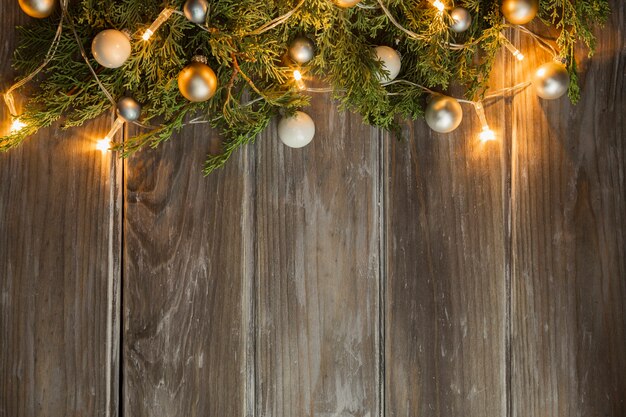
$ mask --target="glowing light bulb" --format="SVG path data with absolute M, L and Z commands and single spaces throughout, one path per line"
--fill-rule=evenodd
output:
M 440 0 L 434 0 L 432 3 L 433 6 L 438 10 L 440 14 L 443 13 L 443 12 L 445 8 L 445 4 Z
M 19 131 L 27 125 L 18 118 L 15 118 L 12 123 L 10 130 L 11 133 L 15 133 Z
M 306 86 L 303 80 L 303 76 L 299 70 L 294 70 L 293 73 L 293 77 L 296 85 L 298 89 L 302 90 L 306 90 Z
M 105 153 L 110 150 L 112 143 L 111 144 L 111 139 L 107 137 L 96 142 L 96 149 L 102 152 L 103 153 Z
M 496 140 L 495 134 L 488 126 L 483 126 L 482 130 L 479 135 L 479 140 L 483 143 Z
M 504 45 L 518 61 L 523 61 L 525 57 L 506 37 L 503 33 L 500 33 L 500 37 L 502 40 Z
M 157 18 L 152 24 L 144 33 L 142 36 L 143 40 L 145 41 L 149 40 L 154 33 L 158 30 L 160 26 L 168 20 L 175 10 L 170 8 L 164 8 L 161 12 Z

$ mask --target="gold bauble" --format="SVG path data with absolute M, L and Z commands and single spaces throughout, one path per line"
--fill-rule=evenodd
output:
M 502 4 L 502 12 L 506 19 L 513 24 L 522 25 L 531 21 L 536 15 L 538 11 L 538 0 L 504 0 Z
M 544 64 L 537 68 L 533 75 L 532 82 L 534 89 L 539 97 L 550 100 L 559 98 L 565 94 L 568 91 L 570 80 L 569 74 L 565 66 L 559 62 L 553 61 Z
M 53 12 L 56 6 L 56 0 L 19 0 L 19 4 L 22 10 L 28 15 L 35 18 L 46 18 L 50 16 Z
M 455 98 L 437 94 L 429 102 L 425 111 L 425 118 L 426 122 L 431 129 L 437 132 L 446 133 L 453 131 L 458 127 L 462 120 L 463 114 L 461 106 Z
M 334 0 L 335 4 L 340 7 L 345 8 L 349 8 L 357 5 L 362 0 Z
M 204 57 L 194 57 L 192 60 L 193 62 L 187 66 L 179 73 L 178 80 L 178 86 L 181 93 L 185 98 L 192 102 L 202 102 L 208 100 L 215 94 L 217 87 L 217 78 L 215 72 L 206 64 L 208 60 Z

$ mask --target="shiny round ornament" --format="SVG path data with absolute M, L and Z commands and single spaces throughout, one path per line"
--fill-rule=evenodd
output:
M 307 37 L 303 36 L 296 37 L 290 44 L 288 52 L 292 60 L 300 64 L 305 64 L 312 60 L 315 54 L 315 46 L 312 40 Z
M 117 111 L 118 115 L 127 121 L 131 122 L 136 121 L 140 118 L 141 112 L 141 106 L 136 100 L 131 97 L 123 97 L 118 101 L 117 106 Z
M 357 5 L 362 0 L 335 0 L 335 4 L 340 7 L 345 8 L 349 8 Z
M 206 57 L 197 56 L 192 59 L 192 63 L 187 66 L 179 73 L 178 80 L 178 86 L 181 93 L 185 98 L 192 102 L 202 102 L 211 98 L 216 92 L 218 83 L 216 75 L 212 69 L 208 66 Z
M 554 61 L 543 64 L 533 73 L 532 83 L 534 88 L 539 97 L 550 100 L 559 98 L 567 92 L 569 87 L 570 79 L 566 66 L 558 62 Z
M 435 95 L 428 104 L 425 113 L 425 118 L 426 122 L 431 129 L 437 132 L 444 133 L 450 132 L 456 129 L 462 121 L 463 115 L 462 109 L 458 101 L 454 98 L 442 95 Z
M 28 15 L 35 18 L 46 18 L 50 16 L 54 11 L 56 6 L 56 0 L 19 0 L 19 5 L 24 12 Z
M 502 7 L 501 9 L 503 14 L 508 21 L 514 24 L 521 25 L 528 23 L 535 17 L 538 11 L 538 0 L 503 0 Z
M 401 58 L 398 52 L 392 48 L 385 46 L 379 46 L 375 48 L 375 52 L 377 57 L 382 63 L 382 69 L 387 71 L 388 74 L 380 73 L 377 74 L 378 80 L 383 83 L 392 81 L 397 77 L 401 69 Z
M 311 117 L 307 114 L 298 110 L 292 117 L 283 117 L 278 124 L 278 135 L 281 141 L 287 146 L 293 148 L 300 148 L 309 144 L 312 140 L 315 134 L 315 124 Z
M 471 16 L 468 10 L 462 7 L 456 7 L 450 12 L 450 16 L 453 22 L 450 26 L 451 30 L 457 33 L 461 33 L 465 31 L 470 27 L 472 20 Z
M 205 24 L 207 15 L 209 8 L 209 4 L 207 0 L 187 0 L 183 7 L 183 12 L 186 18 L 190 21 L 197 24 Z
M 127 60 L 131 53 L 131 46 L 129 38 L 126 34 L 120 31 L 112 29 L 107 29 L 97 34 L 93 40 L 91 49 L 93 56 L 100 65 L 109 68 L 120 68 Z

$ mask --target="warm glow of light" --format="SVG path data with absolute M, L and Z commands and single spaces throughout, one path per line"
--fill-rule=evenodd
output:
M 18 118 L 17 118 L 13 120 L 10 130 L 11 133 L 14 133 L 19 131 L 27 125 Z
M 294 70 L 293 73 L 294 80 L 297 87 L 301 90 L 305 90 L 306 88 L 306 86 L 302 78 L 303 78 L 302 73 L 298 70 Z
M 434 6 L 441 14 L 445 8 L 445 7 L 444 3 L 440 0 L 434 0 L 432 3 L 433 7 Z
M 145 33 L 144 33 L 142 37 L 144 41 L 148 41 L 151 37 L 153 34 L 152 30 L 148 29 L 147 29 Z
M 496 140 L 495 133 L 487 126 L 485 126 L 479 135 L 479 140 L 483 143 Z
M 111 139 L 107 137 L 103 138 L 105 139 L 99 140 L 96 144 L 96 149 L 102 152 L 103 153 L 105 153 L 110 150 L 112 143 L 111 144 Z
M 513 55 L 518 59 L 516 60 L 523 61 L 525 57 L 521 52 L 517 51 L 517 52 L 518 53 Z

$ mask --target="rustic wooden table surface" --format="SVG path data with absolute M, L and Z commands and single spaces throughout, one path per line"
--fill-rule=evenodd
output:
M 225 169 L 205 179 L 200 172 L 205 153 L 220 140 L 216 133 L 196 126 L 155 151 L 145 151 L 125 162 L 93 149 L 112 121 L 107 117 L 70 132 L 54 126 L 0 158 L 0 416 L 291 417 L 459 416 L 482 417 L 626 417 L 626 265 L 625 2 L 614 0 L 611 20 L 598 34 L 598 52 L 590 59 L 579 53 L 583 99 L 574 107 L 566 98 L 553 102 L 540 101 L 530 89 L 485 109 L 501 140 L 481 146 L 475 139 L 479 125 L 470 107 L 460 128 L 452 135 L 435 135 L 420 121 L 404 125 L 407 141 L 398 142 L 387 134 L 361 124 L 359 116 L 341 113 L 327 96 L 317 96 L 309 110 L 319 130 L 311 146 L 297 151 L 280 145 L 274 124 L 250 147 L 238 153 Z M 521 64 L 502 51 L 491 85 L 502 88 L 528 78 L 532 68 L 549 58 L 526 38 L 510 34 L 528 58 Z M 28 21 L 14 0 L 1 0 L 0 87 L 7 88 L 13 75 L 9 63 L 16 41 L 14 26 Z M 8 128 L 9 116 L 2 106 L 2 132 Z

